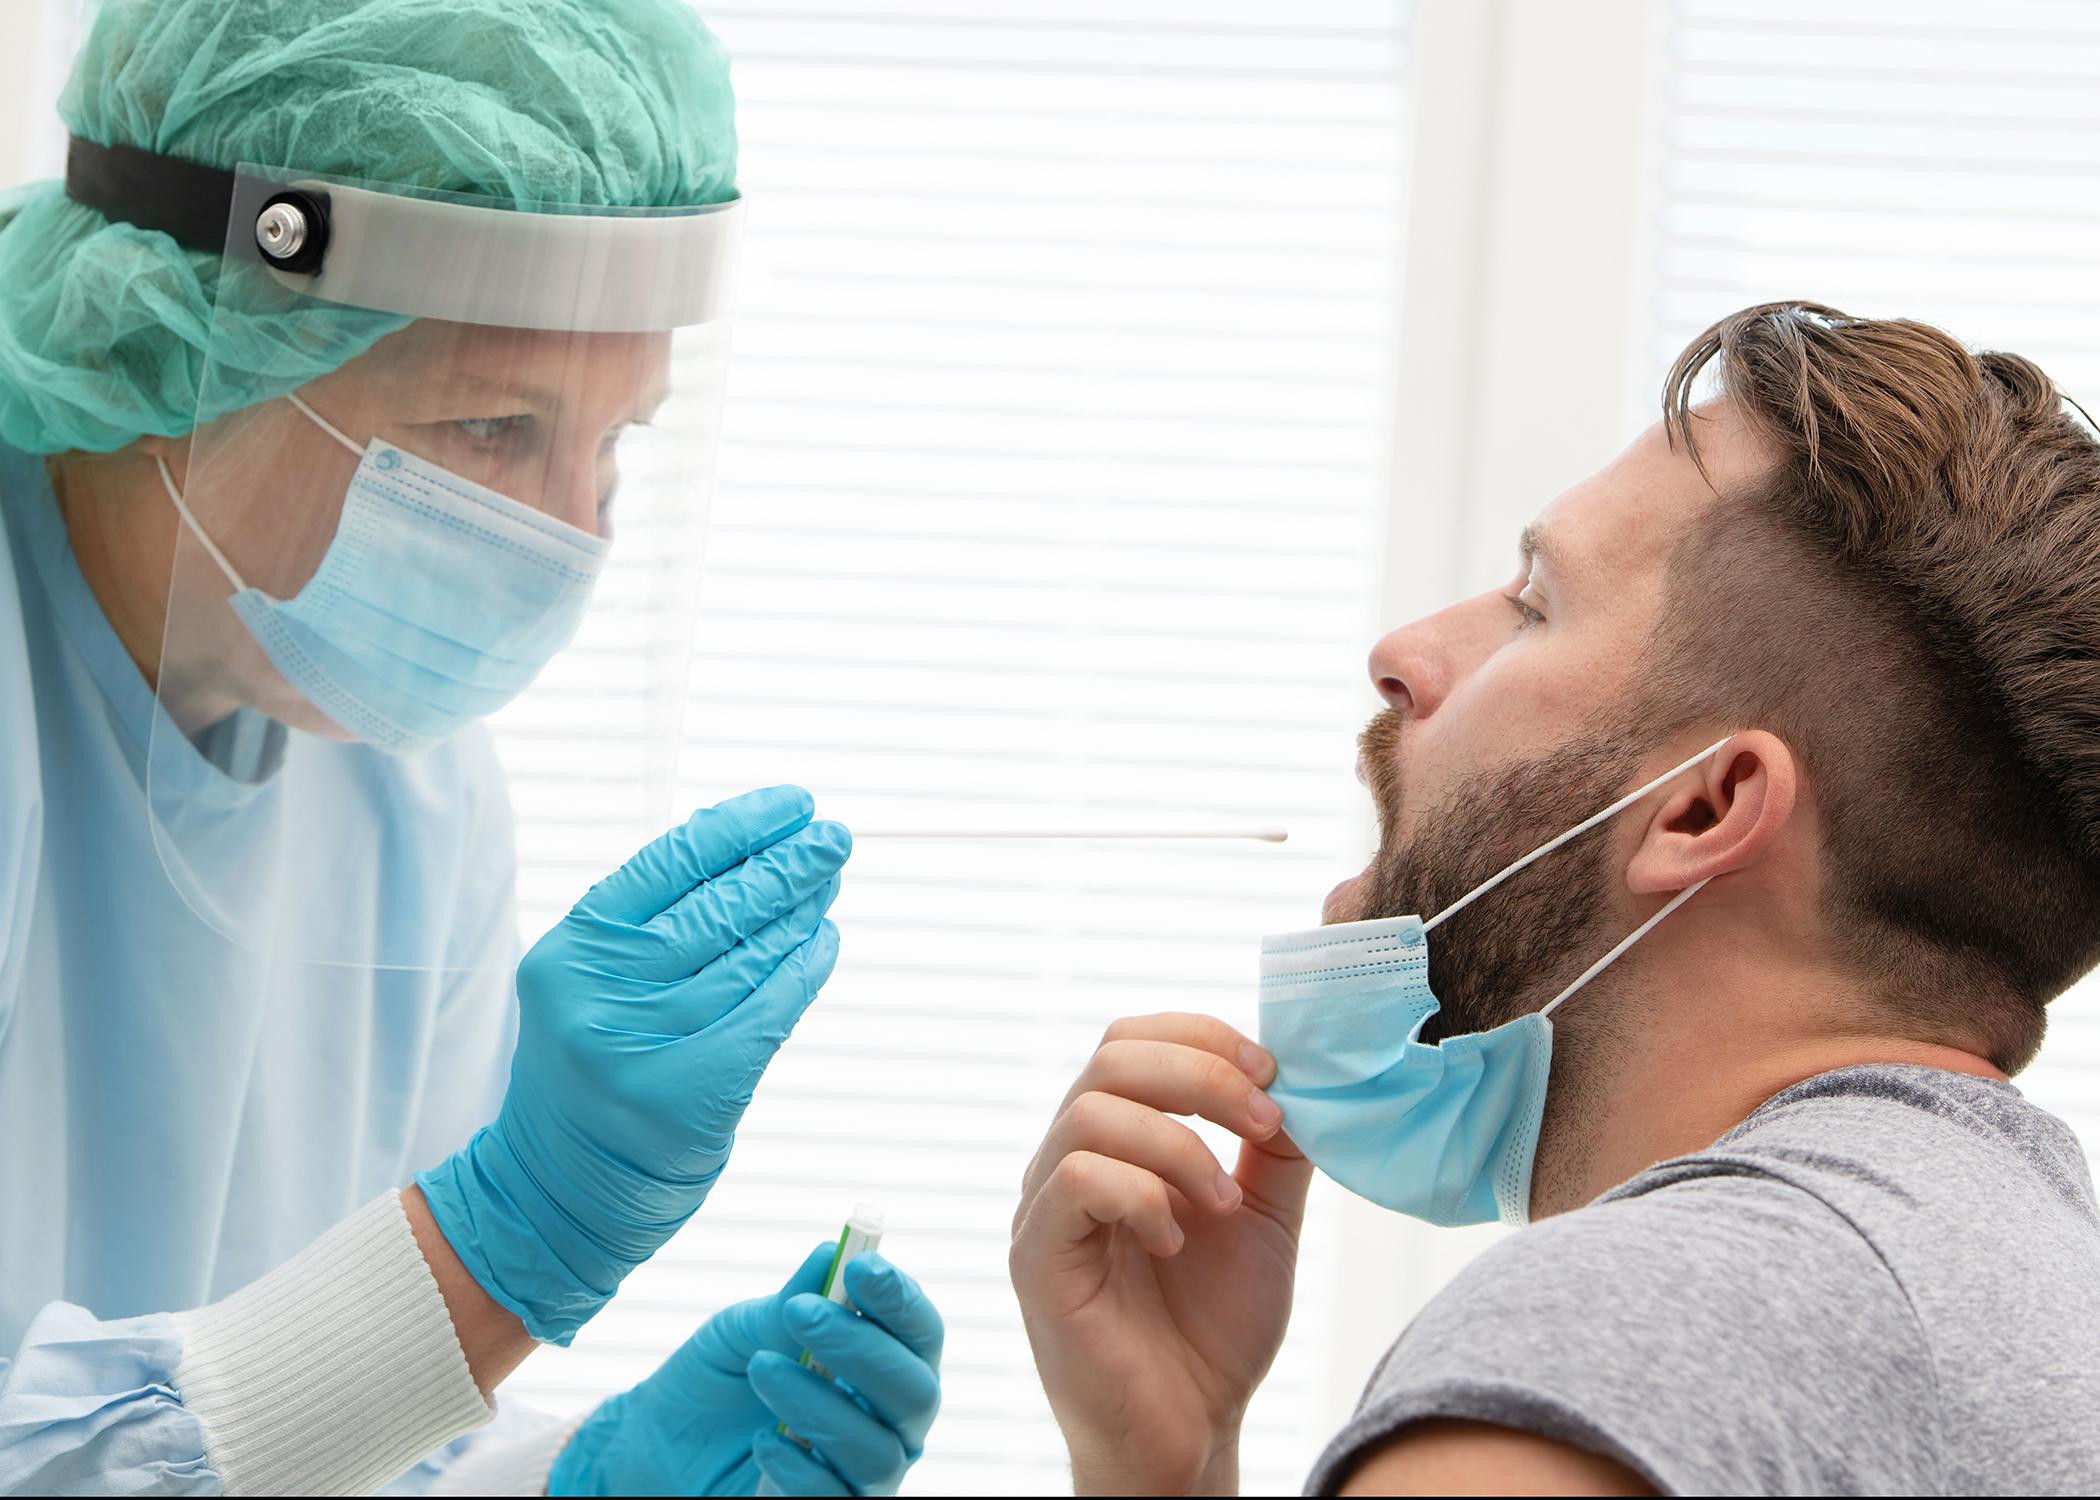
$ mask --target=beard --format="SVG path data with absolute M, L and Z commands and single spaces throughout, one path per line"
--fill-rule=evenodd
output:
M 1628 790 L 1640 768 L 1642 752 L 1623 735 L 1605 734 L 1526 762 L 1467 777 L 1441 801 L 1422 810 L 1404 834 L 1398 753 L 1403 716 L 1389 708 L 1371 721 L 1359 741 L 1380 824 L 1380 848 L 1356 888 L 1357 920 L 1414 914 L 1432 918 L 1505 867 L 1607 806 Z M 1423 1027 L 1423 1041 L 1488 1030 L 1539 1009 L 1623 935 L 1612 930 L 1612 862 L 1609 835 L 1600 827 L 1525 869 L 1437 928 L 1429 945 L 1429 981 L 1441 1008 Z

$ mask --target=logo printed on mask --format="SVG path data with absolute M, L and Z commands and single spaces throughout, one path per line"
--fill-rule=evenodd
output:
M 397 754 L 421 750 L 511 702 L 571 639 L 580 623 L 611 543 L 376 439 L 360 447 L 293 393 L 287 399 L 361 461 L 346 491 L 338 527 L 315 573 L 293 599 L 283 602 L 245 583 L 187 506 L 163 460 L 156 459 L 164 486 L 183 520 L 236 590 L 228 603 L 280 672 L 308 700 L 360 740 Z
M 1728 742 L 1724 738 L 1504 868 L 1429 920 L 1411 915 L 1337 924 L 1263 939 L 1261 957 L 1259 1040 L 1277 1061 L 1278 1074 L 1268 1093 L 1283 1111 L 1283 1128 L 1308 1159 L 1339 1184 L 1381 1206 L 1440 1225 L 1528 1221 L 1531 1180 L 1551 1063 L 1553 1010 L 1605 969 L 1708 882 L 1686 887 L 1538 1010 L 1498 1027 L 1426 1044 L 1417 1039 L 1425 1022 L 1441 1008 L 1429 985 L 1428 932 L 1515 874 L 1690 770 Z

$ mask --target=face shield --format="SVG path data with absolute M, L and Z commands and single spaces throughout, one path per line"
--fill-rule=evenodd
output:
M 505 784 L 510 773 L 559 783 L 578 891 L 671 821 L 726 350 L 725 300 L 742 205 L 650 211 L 527 205 L 244 166 L 234 173 L 224 261 L 202 372 L 199 426 L 154 476 L 179 517 L 146 764 L 146 808 L 165 873 L 200 918 L 236 944 L 293 960 L 398 968 L 451 968 L 478 961 L 442 918 L 447 903 L 472 904 L 464 884 L 510 878 Z M 284 372 L 327 371 L 288 385 Z

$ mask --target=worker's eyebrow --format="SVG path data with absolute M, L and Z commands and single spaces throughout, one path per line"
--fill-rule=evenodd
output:
M 1527 566 L 1535 559 L 1541 560 L 1555 573 L 1566 579 L 1578 572 L 1571 564 L 1567 551 L 1557 536 L 1535 522 L 1523 528 L 1519 543 L 1521 558 Z
M 470 370 L 458 372 L 456 379 L 462 388 L 479 394 L 513 399 L 540 410 L 559 411 L 564 407 L 561 397 L 551 389 L 504 375 L 487 375 Z M 630 420 L 646 423 L 660 407 L 669 394 L 667 384 L 656 383 L 640 396 Z
M 511 398 L 542 409 L 552 409 L 561 405 L 558 396 L 552 391 L 531 382 L 502 374 L 487 374 L 467 369 L 455 372 L 451 379 L 460 387 L 478 394 Z

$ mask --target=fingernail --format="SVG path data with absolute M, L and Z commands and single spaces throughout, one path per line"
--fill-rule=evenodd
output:
M 1280 1107 L 1264 1093 L 1257 1091 L 1249 1096 L 1248 1109 L 1251 1118 L 1258 1127 L 1267 1130 L 1279 1124 L 1282 1117 Z
M 1215 1191 L 1222 1206 L 1228 1209 L 1236 1207 L 1240 1202 L 1242 1195 L 1240 1187 L 1231 1175 L 1221 1171 L 1216 1178 Z
M 1241 1069 L 1251 1078 L 1261 1081 L 1269 1077 L 1273 1061 L 1266 1051 L 1252 1042 L 1242 1042 L 1239 1053 Z

